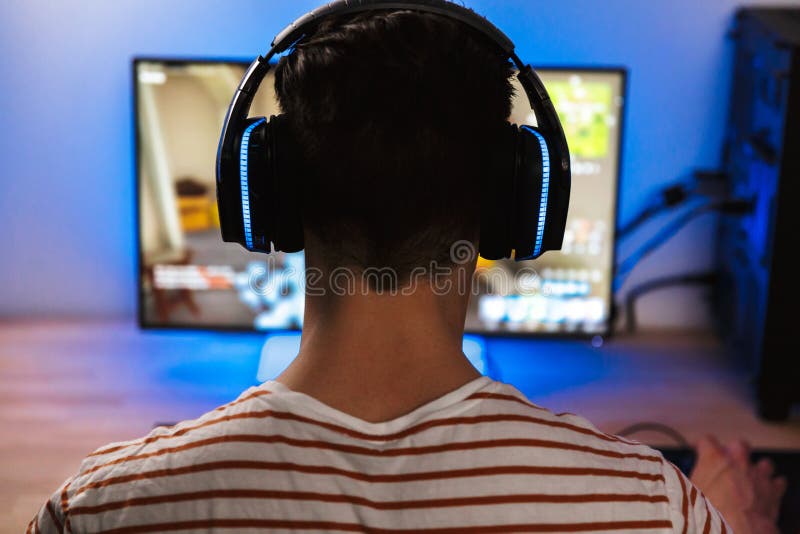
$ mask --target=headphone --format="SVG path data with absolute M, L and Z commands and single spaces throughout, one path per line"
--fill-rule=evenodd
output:
M 303 227 L 300 201 L 302 177 L 300 147 L 292 138 L 284 114 L 270 117 L 247 117 L 254 95 L 271 66 L 269 60 L 298 44 L 327 17 L 379 9 L 408 10 L 439 15 L 456 20 L 486 36 L 518 69 L 517 77 L 537 118 L 537 126 L 507 124 L 495 154 L 491 154 L 492 170 L 481 190 L 479 254 L 488 260 L 513 257 L 517 261 L 538 258 L 544 251 L 561 249 L 565 230 L 571 183 L 569 149 L 557 114 L 539 76 L 515 54 L 513 42 L 497 28 L 475 12 L 446 0 L 336 0 L 304 15 L 288 26 L 275 37 L 266 56 L 259 56 L 247 69 L 232 99 L 225 119 L 217 154 L 217 197 L 223 241 L 241 243 L 247 250 L 267 253 L 275 251 L 296 252 L 303 249 Z

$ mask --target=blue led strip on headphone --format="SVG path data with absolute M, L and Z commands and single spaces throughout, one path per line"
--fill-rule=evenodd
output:
M 249 192 L 248 171 L 248 160 L 249 142 L 250 136 L 255 127 L 266 120 L 262 118 L 248 126 L 243 133 L 240 148 L 240 159 L 239 163 L 243 221 L 245 239 L 248 250 L 253 250 L 253 245 Z
M 548 197 L 550 177 L 550 164 L 549 151 L 544 137 L 538 132 L 532 128 L 524 126 L 522 127 L 534 134 L 539 142 L 541 150 L 542 166 L 542 186 L 540 198 L 539 212 L 535 245 L 532 257 L 537 257 L 541 252 L 543 241 L 543 237 L 546 219 Z

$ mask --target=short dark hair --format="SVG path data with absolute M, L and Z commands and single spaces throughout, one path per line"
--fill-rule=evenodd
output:
M 278 63 L 275 73 L 275 90 L 293 135 L 300 141 L 307 168 L 302 209 L 305 229 L 324 249 L 320 253 L 328 267 L 393 268 L 402 279 L 416 266 L 427 266 L 431 261 L 448 262 L 451 244 L 462 239 L 478 241 L 480 185 L 488 179 L 489 153 L 510 113 L 512 65 L 495 44 L 476 31 L 444 16 L 403 10 L 379 10 L 327 20 Z

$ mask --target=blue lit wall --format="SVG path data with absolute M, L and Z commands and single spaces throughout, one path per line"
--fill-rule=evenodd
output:
M 3 124 L 0 133 L 0 222 L 0 316 L 133 316 L 135 308 L 135 264 L 130 59 L 132 55 L 249 56 L 264 51 L 271 37 L 287 22 L 317 4 L 318 0 L 265 1 L 187 0 L 133 0 L 69 2 L 10 0 L 0 3 L 0 115 Z M 630 92 L 623 160 L 622 219 L 630 217 L 643 200 L 643 194 L 696 166 L 713 166 L 717 161 L 726 110 L 730 68 L 730 47 L 723 38 L 733 10 L 740 0 L 604 0 L 512 1 L 472 0 L 466 3 L 489 17 L 515 40 L 522 57 L 536 65 L 624 65 L 630 68 Z M 631 277 L 631 282 L 667 271 L 708 264 L 712 224 L 708 220 L 691 227 Z M 643 321 L 663 325 L 688 325 L 704 318 L 694 293 L 653 295 L 643 307 Z

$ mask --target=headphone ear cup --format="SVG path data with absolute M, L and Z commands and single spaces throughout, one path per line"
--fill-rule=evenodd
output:
M 239 173 L 233 190 L 223 192 L 218 188 L 218 203 L 223 207 L 226 227 L 231 226 L 227 218 L 235 216 L 240 223 L 237 241 L 252 251 L 267 253 L 274 251 L 295 252 L 303 249 L 303 236 L 299 184 L 294 146 L 287 131 L 285 118 L 280 115 L 269 118 L 251 118 L 246 121 L 242 134 L 237 143 Z
M 514 220 L 514 193 L 518 163 L 518 129 L 516 125 L 506 124 L 498 133 L 499 138 L 495 150 L 491 155 L 486 178 L 483 182 L 480 200 L 480 226 L 479 253 L 483 258 L 492 260 L 510 258 L 513 246 L 512 239 Z
M 547 203 L 549 191 L 549 154 L 544 136 L 532 127 L 524 125 L 518 128 L 518 151 L 515 187 L 513 237 L 514 257 L 517 261 L 536 258 L 543 252 L 542 241 L 547 223 Z
M 227 160 L 226 168 L 222 171 L 217 183 L 217 193 L 222 231 L 224 240 L 238 242 L 250 251 L 270 252 L 270 245 L 263 232 L 264 223 L 262 219 L 263 210 L 257 209 L 262 203 L 266 193 L 261 177 L 266 163 L 264 150 L 267 121 L 262 117 L 246 119 L 242 127 L 241 134 L 235 138 L 232 148 L 233 153 Z

